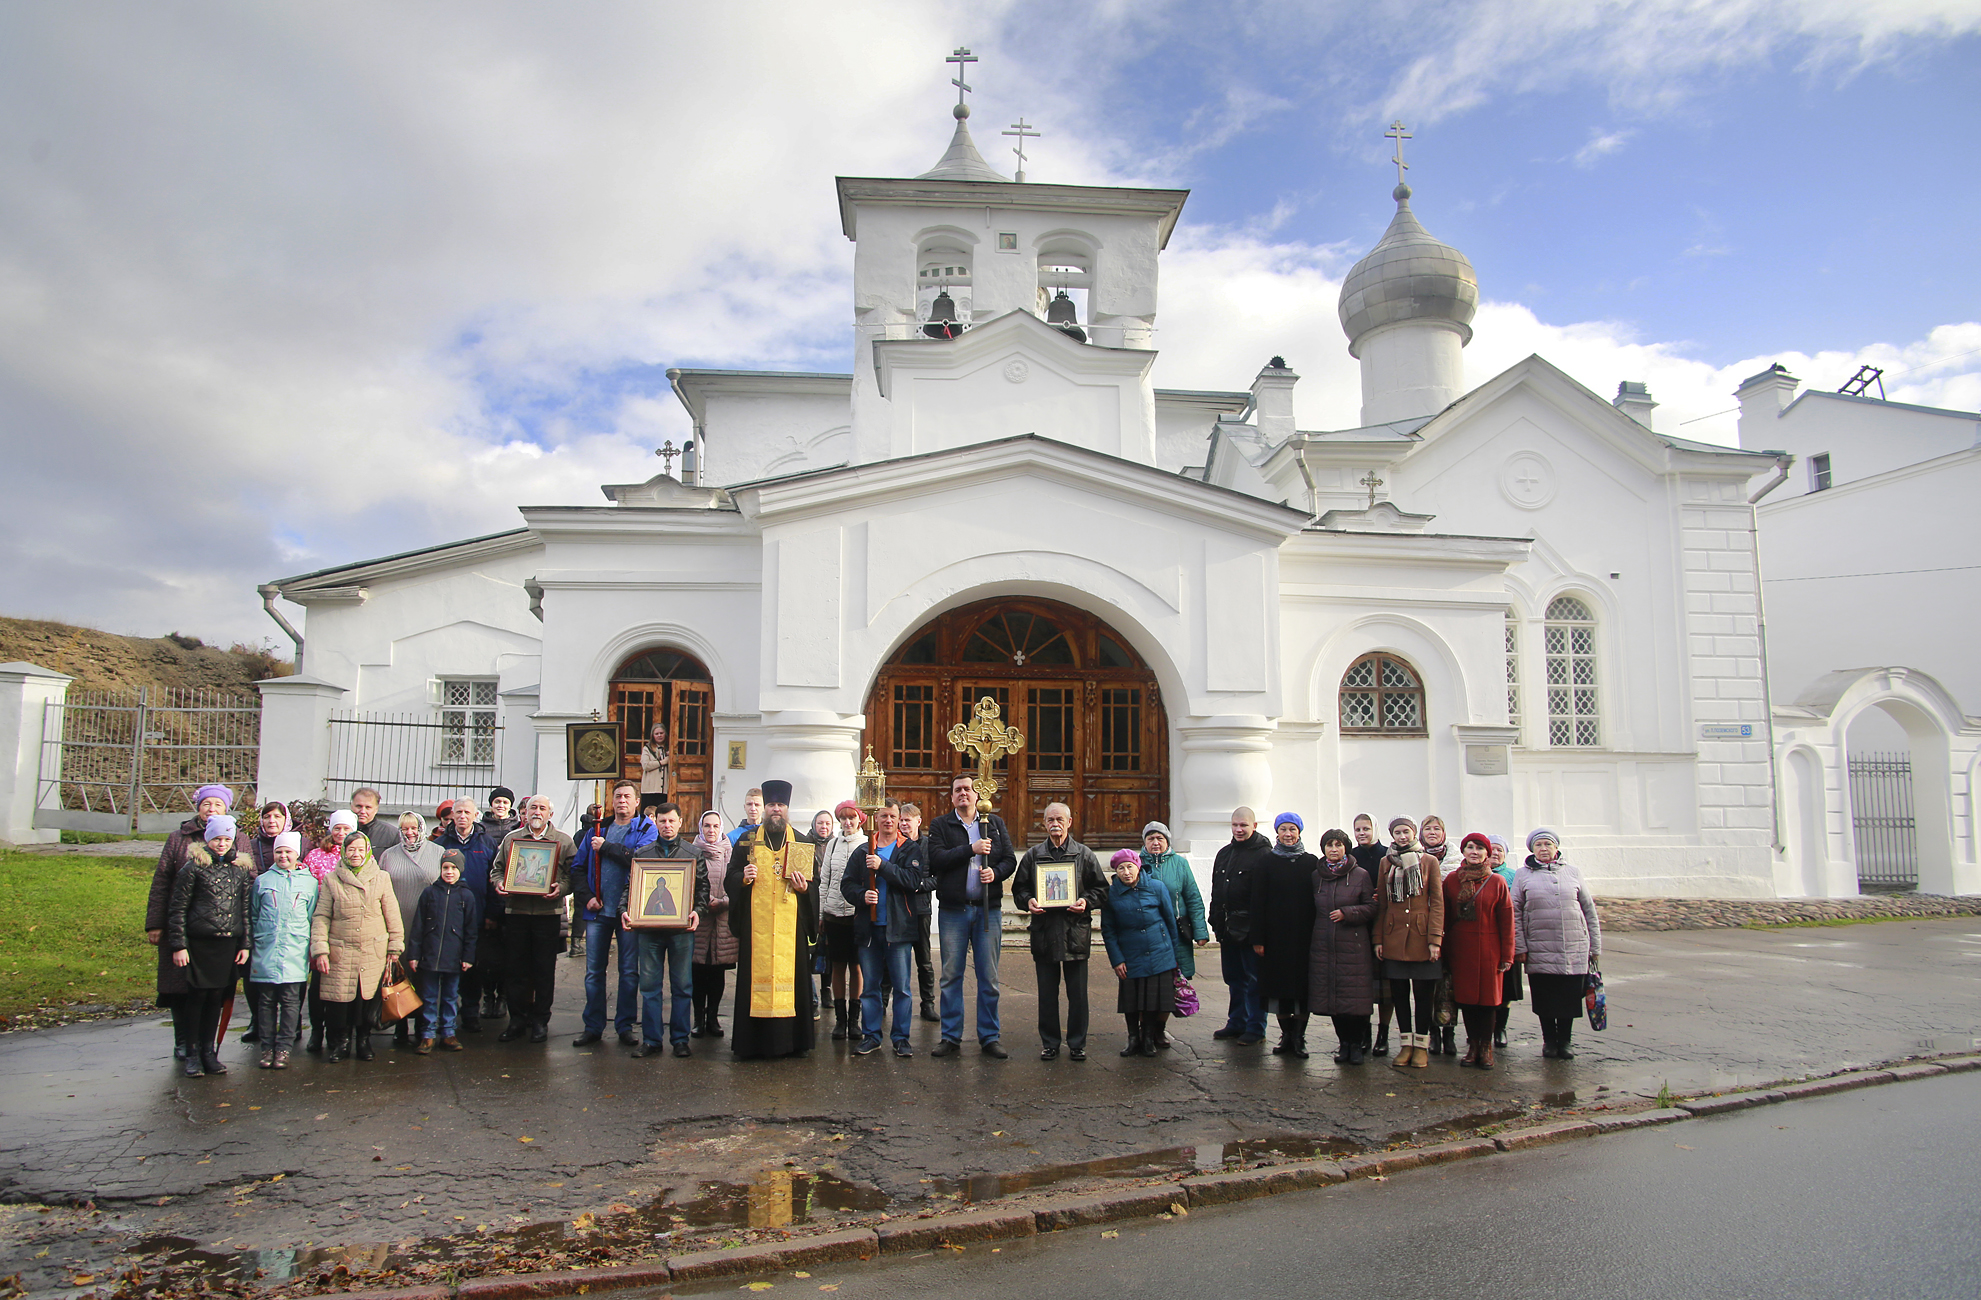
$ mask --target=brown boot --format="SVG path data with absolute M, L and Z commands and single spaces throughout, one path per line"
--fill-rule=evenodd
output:
M 1428 1068 L 1430 1062 L 1428 1047 L 1429 1034 L 1417 1034 L 1415 1038 L 1411 1062 L 1413 1068 Z
M 1413 1062 L 1415 1046 L 1415 1037 L 1412 1033 L 1399 1032 L 1395 1054 L 1391 1062 L 1392 1068 L 1408 1068 Z
M 1461 1068 L 1473 1068 L 1477 1063 L 1479 1045 L 1468 1037 L 1465 1051 L 1458 1063 Z
M 1475 1062 L 1476 1068 L 1487 1070 L 1493 1068 L 1494 1058 L 1494 1048 L 1489 1040 L 1480 1044 Z

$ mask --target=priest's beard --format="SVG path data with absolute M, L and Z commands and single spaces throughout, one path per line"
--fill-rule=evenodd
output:
M 763 838 L 766 845 L 774 849 L 781 848 L 784 843 L 789 824 L 787 818 L 773 814 L 767 814 L 763 826 Z

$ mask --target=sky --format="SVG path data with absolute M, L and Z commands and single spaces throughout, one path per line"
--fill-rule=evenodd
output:
M 977 143 L 1008 174 L 1003 127 L 1022 114 L 1044 134 L 1028 148 L 1031 181 L 1188 187 L 1192 194 L 1161 266 L 1157 384 L 1241 390 L 1275 353 L 1303 374 L 1295 405 L 1304 429 L 1354 425 L 1360 394 L 1335 311 L 1341 280 L 1393 215 L 1390 120 L 1405 121 L 1414 212 L 1476 267 L 1483 297 L 1465 364 L 1473 385 L 1536 351 L 1606 398 L 1627 378 L 1651 384 L 1661 433 L 1731 443 L 1733 387 L 1774 360 L 1821 389 L 1875 363 L 1893 400 L 1981 409 L 1981 76 L 1981 0 L 1189 0 L 845 3 L 426 0 L 423 4 L 96 0 L 0 7 L 0 426 L 10 470 L 0 614 L 68 620 L 126 633 L 283 644 L 254 591 L 276 577 L 518 526 L 517 504 L 603 503 L 597 485 L 650 477 L 656 447 L 689 431 L 664 377 L 668 366 L 849 370 L 852 248 L 837 228 L 834 175 L 911 176 L 934 165 L 951 133 L 948 50 L 969 44 Z

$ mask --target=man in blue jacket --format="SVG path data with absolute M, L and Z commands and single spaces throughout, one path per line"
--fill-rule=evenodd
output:
M 939 905 L 938 924 L 942 960 L 940 1012 L 942 1040 L 931 1057 L 948 1057 L 959 1053 L 964 1021 L 963 987 L 965 960 L 974 953 L 977 995 L 976 1026 L 981 1051 L 994 1059 L 1006 1059 L 1009 1053 L 999 1044 L 998 981 L 1003 883 L 1016 871 L 1017 858 L 1002 818 L 979 808 L 972 774 L 960 773 L 952 779 L 952 810 L 935 819 L 929 827 L 929 855 Z
M 609 947 L 618 944 L 618 995 L 614 1023 L 621 1045 L 638 1046 L 639 1040 L 633 1031 L 639 1000 L 638 936 L 622 930 L 616 901 L 626 898 L 632 858 L 659 838 L 655 821 L 638 813 L 640 794 L 637 782 L 622 780 L 614 785 L 610 798 L 613 817 L 580 840 L 574 875 L 574 906 L 584 926 L 586 967 L 583 1030 L 572 1046 L 580 1048 L 601 1042 L 606 1024 L 606 973 Z
M 880 1046 L 885 1000 L 891 991 L 893 1002 L 891 1037 L 895 1057 L 913 1057 L 909 1036 L 912 997 L 910 987 L 915 942 L 927 918 L 933 879 L 925 870 L 920 842 L 900 837 L 898 804 L 889 799 L 877 814 L 872 839 L 854 849 L 842 880 L 842 896 L 854 906 L 854 927 L 863 991 L 860 1001 L 862 1036 L 853 1053 L 864 1057 Z

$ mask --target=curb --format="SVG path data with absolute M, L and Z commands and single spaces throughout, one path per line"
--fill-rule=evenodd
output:
M 495 1276 L 465 1281 L 455 1288 L 433 1286 L 334 1293 L 344 1300 L 528 1300 L 756 1276 L 822 1264 L 854 1262 L 1027 1237 L 1139 1218 L 1171 1217 L 1197 1209 L 1373 1178 L 1444 1164 L 1880 1085 L 1981 1070 L 1981 1054 L 1841 1074 L 1781 1087 L 1681 1099 L 1669 1107 L 1600 1118 L 1560 1120 L 1478 1138 L 1332 1160 L 1301 1161 L 1255 1169 L 1190 1177 L 1169 1184 L 1047 1199 L 1024 1207 L 970 1211 L 885 1222 L 877 1226 L 777 1242 L 682 1254 L 645 1264 L 548 1273 Z

